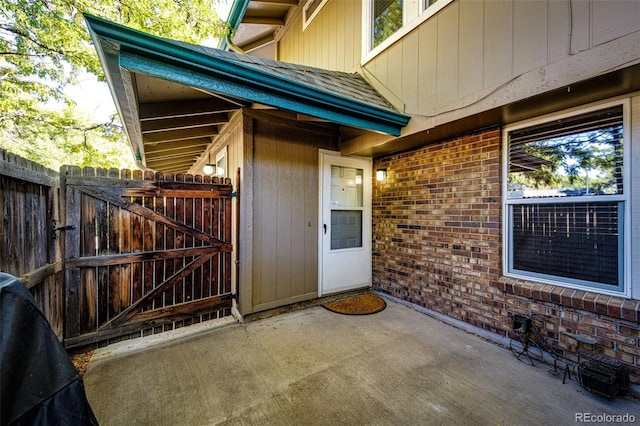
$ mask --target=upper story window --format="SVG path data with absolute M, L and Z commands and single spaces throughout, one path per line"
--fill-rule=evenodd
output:
M 454 0 L 363 0 L 363 35 L 362 39 L 363 57 L 364 61 L 375 55 L 437 13 Z
M 438 0 L 422 0 L 421 10 L 417 10 L 419 2 L 415 2 L 400 0 L 373 0 L 372 27 L 372 31 L 373 49 L 381 43 L 402 28 L 405 23 L 418 16 L 422 11 L 435 4 Z
M 307 28 L 320 11 L 325 5 L 329 0 L 308 0 L 306 4 L 304 5 L 303 10 L 303 32 Z
M 403 24 L 403 0 L 374 0 L 373 3 L 372 30 L 373 48 L 377 46 L 401 28 Z
M 610 294 L 627 293 L 629 284 L 624 281 L 629 267 L 627 260 L 631 247 L 626 236 L 630 231 L 628 225 L 630 192 L 626 181 L 628 149 L 625 145 L 627 129 L 624 124 L 627 104 L 619 103 L 572 115 L 560 115 L 543 122 L 529 125 L 506 128 L 504 208 L 505 261 L 504 268 L 506 275 L 522 277 L 574 288 L 594 290 Z

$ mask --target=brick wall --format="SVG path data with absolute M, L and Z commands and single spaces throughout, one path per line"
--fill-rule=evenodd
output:
M 500 129 L 493 129 L 422 147 L 418 149 L 375 159 L 374 169 L 386 168 L 387 180 L 373 183 L 373 287 L 380 291 L 503 336 L 508 336 L 511 331 L 511 314 L 518 313 L 526 315 L 539 314 L 544 317 L 543 332 L 550 344 L 556 344 L 573 351 L 576 342 L 567 336 L 576 333 L 593 337 L 598 341 L 597 350 L 627 363 L 635 383 L 640 383 L 640 326 L 638 316 L 640 302 L 502 277 L 502 231 Z

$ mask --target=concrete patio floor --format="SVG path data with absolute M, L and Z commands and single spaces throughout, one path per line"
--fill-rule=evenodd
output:
M 109 346 L 95 352 L 84 377 L 87 396 L 101 425 L 206 425 L 229 424 L 268 425 L 561 425 L 576 424 L 576 416 L 631 415 L 640 423 L 640 406 L 632 394 L 609 400 L 593 395 L 581 388 L 574 379 L 562 385 L 562 377 L 553 376 L 546 365 L 531 366 L 517 360 L 508 349 L 461 329 L 451 326 L 402 304 L 387 300 L 387 308 L 380 313 L 366 316 L 346 316 L 330 312 L 318 306 L 241 324 L 193 327 L 185 336 L 171 338 L 154 336 Z

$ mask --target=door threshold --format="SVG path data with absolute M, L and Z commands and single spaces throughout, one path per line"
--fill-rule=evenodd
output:
M 296 311 L 306 309 L 311 307 L 320 306 L 326 303 L 347 298 L 352 297 L 371 292 L 371 287 L 363 287 L 363 288 L 341 292 L 339 292 L 309 300 L 307 301 L 299 302 L 250 314 L 243 315 L 243 322 L 247 323 L 253 321 L 271 317 L 282 314 Z

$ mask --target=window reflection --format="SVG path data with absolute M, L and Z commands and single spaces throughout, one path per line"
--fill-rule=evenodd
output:
M 509 170 L 509 198 L 558 197 L 592 195 L 623 194 L 623 132 L 621 106 L 606 110 L 558 121 L 517 131 L 510 133 Z
M 374 0 L 373 9 L 373 47 L 377 46 L 402 27 L 403 21 L 403 4 L 402 0 Z

